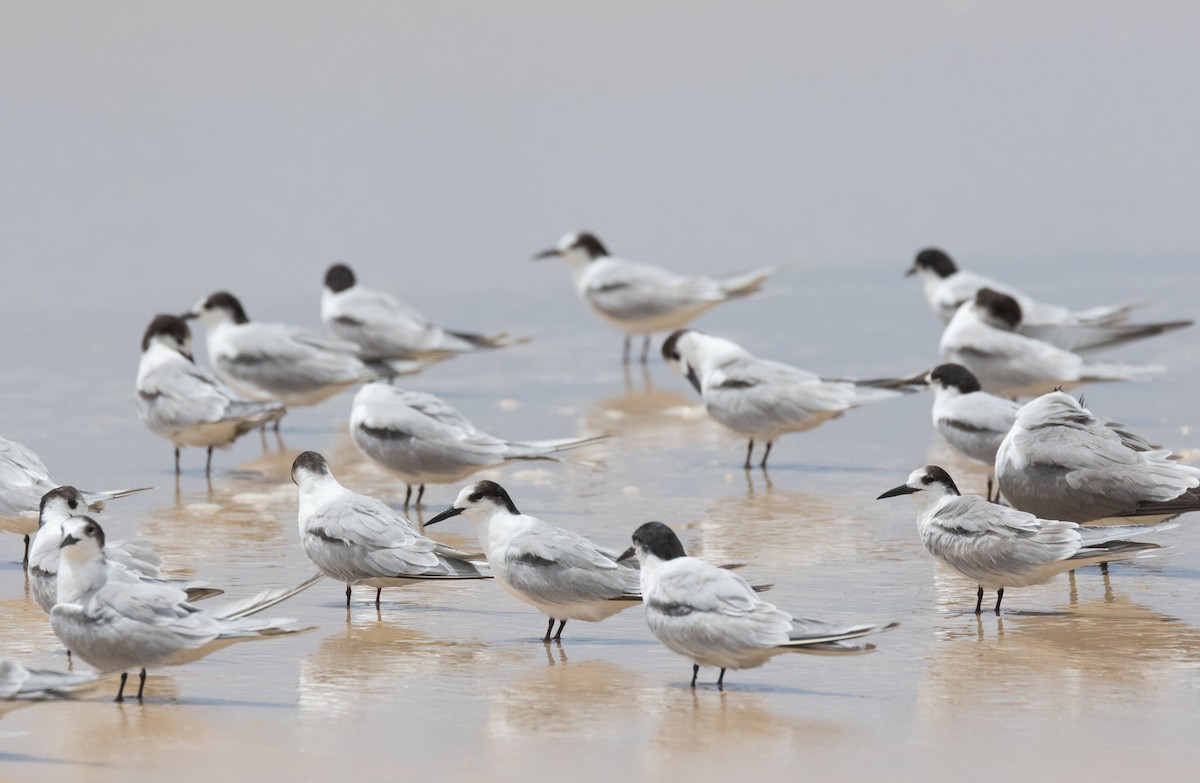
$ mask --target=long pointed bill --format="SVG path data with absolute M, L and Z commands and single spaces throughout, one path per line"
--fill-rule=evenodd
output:
M 904 277 L 910 277 L 918 273 L 918 267 L 914 265 L 914 266 L 909 269 L 905 273 Z
M 557 257 L 561 255 L 560 251 L 556 249 L 552 249 L 543 251 L 533 256 L 531 260 L 541 260 L 554 257 Z
M 635 548 L 631 546 L 620 555 L 616 560 L 618 563 L 627 561 L 631 559 L 635 556 Z
M 906 485 L 901 485 L 880 495 L 877 499 L 884 499 L 903 495 L 912 494 L 920 490 Z
M 702 389 L 700 381 L 694 369 L 688 366 L 688 371 L 686 377 L 693 387 L 695 388 L 696 392 L 702 394 Z
M 179 318 L 185 321 L 197 319 L 199 317 L 197 313 L 190 311 L 180 315 Z
M 60 549 L 68 546 L 73 545 L 80 541 L 72 535 L 68 534 L 69 535 L 64 536 L 61 542 L 59 547 Z
M 425 527 L 461 514 L 465 509 L 462 508 L 450 507 L 423 523 Z

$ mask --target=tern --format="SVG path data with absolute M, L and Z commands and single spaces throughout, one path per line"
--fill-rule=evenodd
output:
M 539 253 L 534 259 L 561 257 L 570 267 L 576 293 L 605 322 L 625 332 L 623 362 L 628 364 L 632 337 L 644 334 L 641 362 L 646 363 L 651 333 L 677 330 L 722 302 L 759 293 L 764 282 L 777 270 L 768 267 L 722 278 L 681 275 L 649 264 L 627 261 L 610 255 L 605 246 L 590 232 L 567 233 L 553 249 Z

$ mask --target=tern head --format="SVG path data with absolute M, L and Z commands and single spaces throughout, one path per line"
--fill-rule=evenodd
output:
M 585 264 L 599 258 L 607 257 L 609 253 L 605 247 L 595 235 L 585 231 L 568 233 L 562 237 L 555 248 L 541 252 L 534 256 L 534 260 L 555 257 L 561 258 L 573 264 Z
M 964 366 L 952 363 L 946 363 L 935 367 L 928 375 L 929 384 L 941 389 L 954 389 L 964 395 L 982 390 L 981 384 L 976 377 Z
M 925 503 L 949 495 L 961 495 L 953 480 L 945 470 L 935 465 L 930 465 L 913 471 L 905 484 L 883 493 L 876 499 L 884 499 L 904 495 L 915 495 L 914 499 L 921 503 Z
M 50 522 L 57 521 L 61 522 L 73 516 L 85 514 L 88 509 L 86 500 L 80 491 L 71 486 L 60 486 L 44 494 L 40 500 L 39 513 L 39 528 Z
M 957 267 L 948 254 L 938 248 L 926 248 L 918 253 L 911 268 L 906 272 L 906 276 L 920 274 L 924 277 L 946 278 L 958 271 Z
M 220 291 L 200 300 L 190 312 L 181 317 L 185 319 L 198 319 L 206 326 L 211 327 L 225 323 L 244 324 L 250 322 L 244 310 L 238 299 L 228 292 Z
M 687 361 L 688 350 L 695 336 L 701 334 L 694 330 L 686 329 L 679 329 L 672 333 L 664 342 L 661 350 L 665 363 L 672 369 L 685 377 L 692 385 L 698 393 L 702 393 L 701 384 L 695 368 Z
M 174 315 L 160 314 L 155 316 L 147 328 L 142 341 L 142 352 L 147 351 L 153 343 L 161 344 L 181 354 L 190 361 L 194 361 L 192 350 L 192 335 L 184 319 Z
M 511 514 L 516 515 L 520 513 L 504 488 L 497 483 L 489 480 L 481 480 L 463 488 L 451 506 L 424 523 L 427 526 L 458 515 L 464 515 L 473 521 L 478 521 L 483 516 L 488 516 L 502 508 Z
M 981 288 L 976 293 L 973 308 L 982 320 L 996 328 L 1008 331 L 1015 330 L 1021 321 L 1022 313 L 1020 306 L 1016 300 L 1012 297 L 989 288 Z
M 632 535 L 633 547 L 641 563 L 651 562 L 651 558 L 656 558 L 664 561 L 686 556 L 686 551 L 676 534 L 665 524 L 655 521 L 650 521 L 638 527 Z
M 305 451 L 294 460 L 291 471 L 292 482 L 302 487 L 302 481 L 306 479 L 325 477 L 332 477 L 326 460 L 322 455 L 314 451 Z
M 1084 429 L 1096 421 L 1092 413 L 1071 395 L 1061 391 L 1054 391 L 1036 398 L 1023 406 L 1018 412 L 1013 428 L 1034 429 L 1043 429 L 1050 426 L 1063 426 Z
M 348 265 L 338 261 L 327 270 L 325 277 L 325 287 L 333 293 L 339 293 L 355 286 L 356 282 L 355 275 Z
M 101 527 L 92 519 L 86 516 L 79 516 L 66 521 L 63 530 L 63 536 L 59 545 L 60 556 L 76 563 L 87 561 L 102 553 L 105 543 L 105 536 Z

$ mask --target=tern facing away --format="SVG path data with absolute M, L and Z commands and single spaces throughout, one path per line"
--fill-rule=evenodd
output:
M 210 475 L 213 447 L 226 448 L 242 435 L 281 418 L 286 411 L 281 403 L 242 400 L 223 382 L 206 369 L 195 364 L 192 353 L 192 335 L 185 321 L 174 315 L 158 315 L 150 323 L 143 338 L 134 399 L 139 418 L 152 432 L 174 443 L 176 475 L 180 473 L 180 450 L 184 445 L 207 448 L 205 475 Z
M 50 491 L 41 500 L 39 528 L 31 544 L 28 572 L 29 584 L 34 600 L 48 614 L 57 602 L 57 577 L 64 526 L 71 518 L 87 514 L 87 505 L 82 493 L 73 487 L 63 486 Z M 144 538 L 127 541 L 107 541 L 105 548 L 108 580 L 115 582 L 133 583 L 144 582 L 166 585 L 185 592 L 190 602 L 221 595 L 223 590 L 207 587 L 205 582 L 194 580 L 173 580 L 164 578 L 159 570 L 163 560 L 154 552 L 152 543 Z
M 1020 305 L 1011 297 L 984 287 L 976 293 L 974 300 L 962 305 L 946 327 L 940 340 L 939 349 L 944 361 L 964 365 L 976 376 L 985 391 L 1004 396 L 1038 395 L 1056 388 L 1098 381 L 1134 381 L 1147 380 L 1161 373 L 1165 369 L 1157 366 L 1085 361 L 1079 354 L 1015 331 L 1022 320 Z
M 199 319 L 207 328 L 206 349 L 215 373 L 241 394 L 253 400 L 281 402 L 289 407 L 314 405 L 351 386 L 419 371 L 430 362 L 365 362 L 357 357 L 358 345 L 322 337 L 301 328 L 278 323 L 251 322 L 240 302 L 228 292 L 217 292 L 201 300 L 183 319 Z
M 362 286 L 349 266 L 340 262 L 331 266 L 326 273 L 321 302 L 321 318 L 327 329 L 338 338 L 355 344 L 359 347 L 358 356 L 367 361 L 431 358 L 507 346 L 507 335 L 502 334 L 490 336 L 446 329 L 430 322 L 412 307 L 386 292 Z
M 1022 408 L 996 456 L 996 476 L 1000 491 L 1013 507 L 1036 515 L 1095 525 L 1124 524 L 1150 524 L 1200 509 L 1200 468 L 1182 464 L 1168 450 L 1155 448 L 1144 439 L 1099 419 L 1071 395 L 1054 391 L 1032 401 Z
M 453 483 L 479 471 L 515 460 L 562 460 L 556 454 L 604 440 L 606 435 L 538 441 L 509 441 L 480 431 L 458 411 L 436 396 L 421 392 L 407 391 L 382 383 L 372 383 L 363 387 L 354 397 L 349 423 L 350 435 L 358 450 L 380 467 L 400 477 L 408 484 L 404 506 L 408 507 L 414 485 L 419 487 L 416 502 L 420 504 L 426 483 Z
M 866 381 L 826 380 L 812 373 L 778 362 L 758 358 L 730 340 L 690 329 L 673 332 L 663 344 L 662 353 L 667 364 L 686 378 L 700 395 L 710 416 L 729 429 L 749 439 L 744 466 L 750 469 L 755 440 L 766 441 L 766 446 L 759 466 L 765 468 L 774 440 L 784 434 L 812 429 L 854 407 L 899 396 L 924 383 L 924 379 Z
M 142 699 L 147 667 L 180 664 L 200 658 L 233 642 L 296 632 L 290 619 L 272 618 L 252 620 L 251 616 L 299 593 L 324 577 L 318 573 L 291 590 L 266 591 L 252 598 L 217 610 L 202 610 L 186 602 L 186 593 L 167 586 L 144 583 L 128 584 L 109 581 L 102 528 L 87 516 L 67 520 L 62 538 L 58 580 L 58 602 L 49 613 L 53 630 L 63 644 L 77 656 L 102 673 L 123 671 L 116 701 L 122 701 L 129 669 L 141 669 L 137 699 Z
M 298 527 L 302 547 L 306 555 L 323 574 L 346 585 L 346 604 L 350 605 L 352 585 L 361 584 L 376 588 L 376 607 L 384 587 L 402 586 L 421 582 L 491 578 L 483 555 L 468 553 L 425 537 L 404 517 L 379 500 L 347 490 L 333 477 L 323 456 L 313 451 L 306 451 L 297 457 L 292 466 L 292 479 L 299 489 Z
M 0 437 L 0 532 L 9 532 L 23 535 L 25 546 L 22 563 L 28 566 L 30 550 L 30 538 L 38 529 L 41 498 L 48 492 L 59 485 L 49 477 L 46 466 L 36 454 L 21 444 Z M 89 510 L 99 513 L 107 501 L 147 491 L 150 487 L 93 492 L 83 491 Z
M 912 494 L 920 507 L 917 523 L 924 546 L 935 558 L 978 585 L 975 614 L 981 613 L 985 589 L 998 592 L 994 612 L 999 615 L 1005 588 L 1031 586 L 1049 581 L 1054 575 L 1084 566 L 1142 557 L 1160 545 L 1125 541 L 1120 538 L 1175 527 L 1170 523 L 1156 526 L 1084 527 L 1068 521 L 1042 519 L 1025 512 L 990 502 L 979 496 L 962 496 L 948 472 L 934 465 L 913 470 L 906 483 L 880 495 L 880 499 Z
M 428 526 L 461 514 L 475 524 L 480 544 L 497 582 L 517 599 L 533 606 L 548 616 L 549 622 L 543 641 L 560 640 L 567 620 L 599 621 L 641 602 L 638 565 L 615 552 L 599 547 L 581 535 L 520 513 L 506 491 L 498 483 L 485 480 L 464 487 L 452 505 L 424 524 Z M 559 623 L 557 634 L 551 635 L 556 619 Z
M 564 235 L 555 248 L 536 255 L 535 259 L 559 257 L 569 264 L 576 293 L 604 321 L 626 333 L 622 362 L 628 363 L 632 337 L 644 334 L 641 362 L 647 361 L 651 333 L 677 330 L 685 326 L 697 317 L 723 302 L 758 293 L 766 279 L 777 270 L 768 267 L 722 278 L 681 275 L 652 265 L 624 260 L 610 255 L 605 246 L 591 233 L 575 232 Z
M 717 685 L 721 690 L 726 669 L 757 668 L 776 655 L 786 652 L 852 653 L 868 651 L 871 647 L 846 643 L 850 640 L 895 628 L 899 623 L 840 625 L 790 615 L 758 597 L 754 588 L 737 574 L 687 555 L 675 532 L 660 522 L 649 522 L 640 526 L 632 535 L 634 549 L 641 564 L 640 578 L 647 623 L 654 636 L 667 648 L 693 662 L 691 685 L 694 689 L 700 666 L 720 667 Z
M 906 272 L 906 276 L 919 275 L 923 283 L 925 297 L 930 307 L 945 325 L 949 322 L 962 304 L 974 299 L 976 292 L 984 287 L 1008 295 L 1016 300 L 1024 313 L 1027 324 L 1050 325 L 1067 325 L 1084 324 L 1099 325 L 1119 323 L 1135 306 L 1124 304 L 1073 311 L 1063 306 L 1038 302 L 1022 292 L 983 276 L 961 270 L 945 252 L 936 248 L 927 248 L 917 254 L 912 267 Z

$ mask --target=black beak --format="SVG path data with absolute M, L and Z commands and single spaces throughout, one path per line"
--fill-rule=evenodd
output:
M 199 317 L 197 313 L 191 311 L 184 313 L 179 316 L 183 321 L 194 320 Z
M 694 369 L 689 364 L 686 376 L 687 379 L 695 389 L 697 393 L 703 394 L 700 381 Z
M 915 265 L 909 269 L 905 273 L 904 277 L 910 277 L 918 273 L 918 267 Z
M 634 558 L 636 554 L 635 548 L 631 546 L 620 555 L 615 561 L 619 563 L 624 562 Z
M 911 487 L 907 485 L 901 485 L 880 495 L 877 499 L 883 499 L 910 494 L 920 491 L 919 489 Z
M 450 507 L 425 522 L 423 526 L 428 526 L 461 514 L 465 509 L 462 508 Z
M 69 534 L 68 534 L 63 537 L 59 547 L 60 549 L 77 543 L 80 540 Z
M 548 258 L 557 257 L 561 255 L 560 251 L 556 249 L 552 249 L 543 251 L 533 256 L 531 260 L 540 260 Z

